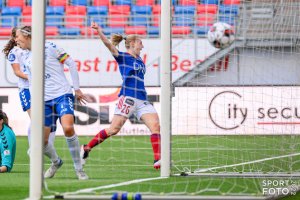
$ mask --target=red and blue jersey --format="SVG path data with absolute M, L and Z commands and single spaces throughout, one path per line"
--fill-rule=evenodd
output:
M 119 70 L 121 74 L 122 78 L 123 81 L 121 90 L 119 94 L 119 96 L 128 96 L 133 97 L 137 99 L 143 100 L 147 100 L 147 94 L 145 89 L 144 80 L 144 76 L 146 71 L 146 67 L 144 63 L 140 57 L 139 56 L 135 58 L 135 57 L 130 54 L 126 52 L 119 52 L 119 56 L 115 58 L 119 66 Z

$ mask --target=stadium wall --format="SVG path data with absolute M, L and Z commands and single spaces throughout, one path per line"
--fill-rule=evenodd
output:
M 180 87 L 175 89 L 175 96 L 172 100 L 172 134 L 177 135 L 253 135 L 300 134 L 300 112 L 299 101 L 300 87 L 187 87 Z M 89 96 L 89 103 L 84 106 L 76 106 L 75 109 L 76 122 L 75 129 L 78 135 L 93 135 L 101 129 L 108 127 L 111 121 L 117 101 L 118 88 L 84 88 L 83 92 Z M 0 93 L 0 108 L 7 112 L 10 119 L 10 124 L 17 135 L 26 135 L 29 122 L 29 117 L 22 110 L 19 101 L 18 92 L 18 88 L 1 88 Z M 133 118 L 126 122 L 119 135 L 141 135 L 150 134 L 146 127 Z M 159 87 L 148 87 L 147 89 L 150 100 L 161 116 L 159 97 L 160 91 Z M 62 135 L 62 130 L 58 123 L 57 135 Z

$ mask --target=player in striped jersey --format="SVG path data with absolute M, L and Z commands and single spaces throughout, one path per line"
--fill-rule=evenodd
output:
M 45 98 L 44 96 L 45 103 L 45 141 L 46 147 L 49 145 L 48 138 L 52 124 L 56 124 L 57 117 L 59 117 L 66 139 L 73 161 L 76 174 L 79 180 L 86 180 L 88 177 L 83 170 L 80 157 L 80 148 L 79 141 L 74 129 L 74 97 L 71 85 L 69 83 L 64 73 L 64 64 L 66 64 L 69 68 L 73 83 L 73 87 L 75 91 L 75 95 L 79 103 L 84 103 L 86 98 L 79 88 L 79 78 L 76 64 L 73 60 L 64 50 L 53 43 L 49 42 L 45 42 Z M 29 25 L 17 30 L 17 41 L 21 48 L 31 50 L 31 28 Z M 61 166 L 63 162 L 57 155 L 53 145 L 51 147 L 50 156 L 52 163 L 51 167 L 45 173 L 45 178 L 52 178 Z M 28 58 L 24 63 L 27 68 L 31 71 L 31 58 Z
M 7 44 L 5 46 L 3 50 L 3 52 L 9 62 L 10 63 L 15 75 L 19 78 L 18 80 L 19 96 L 22 108 L 24 112 L 26 111 L 30 118 L 30 112 L 31 104 L 30 95 L 29 84 L 28 75 L 29 73 L 23 63 L 23 59 L 25 59 L 29 56 L 30 52 L 31 51 L 21 49 L 21 48 L 17 46 L 16 39 L 16 32 L 17 28 L 15 27 L 14 27 L 11 32 L 11 37 Z M 53 143 L 55 138 L 55 134 L 56 126 L 53 126 L 51 133 L 49 137 L 49 142 Z M 28 132 L 28 140 L 30 146 L 30 125 L 29 123 Z M 28 152 L 29 154 L 29 149 Z
M 154 157 L 154 169 L 160 169 L 160 127 L 158 114 L 155 109 L 147 100 L 147 93 L 144 84 L 144 75 L 146 71 L 145 65 L 140 56 L 140 53 L 143 48 L 142 40 L 136 35 L 129 35 L 126 37 L 119 35 L 112 35 L 112 43 L 108 40 L 97 23 L 93 22 L 91 28 L 95 29 L 100 37 L 101 40 L 108 49 L 111 52 L 118 64 L 123 81 L 121 90 L 119 94 L 119 101 L 116 107 L 110 128 L 101 130 L 87 145 L 82 146 L 81 151 L 81 157 L 84 163 L 91 149 L 102 142 L 109 137 L 118 133 L 126 121 L 132 114 L 136 114 L 138 118 L 142 120 L 152 133 L 150 139 L 152 145 Z M 115 47 L 124 39 L 125 41 L 125 46 L 128 52 L 121 52 Z

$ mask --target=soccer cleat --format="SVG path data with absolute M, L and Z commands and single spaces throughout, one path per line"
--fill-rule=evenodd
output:
M 153 167 L 158 170 L 159 169 L 160 169 L 161 164 L 161 160 L 154 160 L 154 164 Z
M 85 150 L 85 146 L 87 145 L 81 145 L 80 153 L 81 163 L 83 165 L 85 165 L 86 161 L 86 159 L 87 159 L 89 155 L 89 151 L 87 150 Z
M 79 170 L 76 170 L 76 174 L 79 180 L 88 180 L 89 178 L 87 175 L 83 170 L 83 169 Z
M 44 177 L 45 178 L 50 178 L 54 177 L 55 174 L 59 168 L 63 165 L 63 161 L 59 158 L 59 160 L 58 164 L 54 164 L 53 162 L 49 169 L 45 172 Z

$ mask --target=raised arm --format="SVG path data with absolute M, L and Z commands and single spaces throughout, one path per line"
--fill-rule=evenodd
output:
M 115 57 L 118 57 L 119 54 L 117 49 L 107 38 L 103 33 L 101 28 L 96 22 L 92 22 L 91 27 L 91 28 L 95 29 L 100 37 L 100 38 L 104 44 Z

